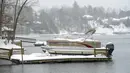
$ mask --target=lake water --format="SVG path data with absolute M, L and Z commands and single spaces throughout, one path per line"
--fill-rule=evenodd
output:
M 103 44 L 104 45 L 108 42 L 113 42 L 115 46 L 115 49 L 113 55 L 113 61 L 111 62 L 88 62 L 72 63 L 51 63 L 37 64 L 33 64 L 17 65 L 4 65 L 0 66 L 0 73 L 130 73 L 130 35 L 97 35 L 93 37 L 95 38 L 93 39 L 96 39 L 100 40 Z M 29 54 L 33 52 L 35 53 L 40 52 L 42 52 L 42 51 L 40 47 L 34 47 L 32 44 L 24 43 L 25 48 L 28 50 L 25 52 Z M 37 36 L 37 39 L 42 40 L 49 39 L 54 37 L 57 35 L 41 35 L 39 39 Z M 78 37 L 80 37 L 79 35 Z

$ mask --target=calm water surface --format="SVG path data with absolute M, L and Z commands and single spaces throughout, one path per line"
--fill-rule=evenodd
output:
M 33 64 L 17 65 L 12 65 L 0 66 L 0 73 L 130 73 L 130 35 L 97 35 L 99 36 L 94 36 L 94 39 L 96 39 L 100 40 L 103 44 L 104 46 L 107 42 L 111 42 L 110 41 L 114 43 L 115 45 L 115 49 L 113 55 L 113 61 L 111 62 L 91 62 L 75 63 L 53 63 L 37 64 Z M 30 53 L 29 54 L 33 52 L 36 53 L 38 52 L 42 52 L 40 47 L 33 47 L 33 45 L 32 44 L 24 43 L 24 47 L 25 46 L 27 50 L 26 53 Z M 42 40 L 47 39 L 49 39 L 54 37 L 57 35 L 41 35 L 41 37 L 36 39 Z

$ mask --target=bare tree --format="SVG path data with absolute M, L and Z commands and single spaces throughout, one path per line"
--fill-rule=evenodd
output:
M 15 18 L 14 16 L 14 21 L 13 34 L 13 39 L 12 40 L 16 39 L 15 38 L 16 29 L 18 20 L 21 12 L 24 6 L 27 2 L 29 0 L 25 0 L 21 7 L 20 6 L 20 10 L 19 10 L 17 15 L 16 10 L 17 12 L 16 8 L 17 9 L 18 0 L 16 1 L 15 12 L 15 16 L 14 14 Z
M 0 18 L 0 37 L 2 34 L 2 25 L 3 13 L 4 9 L 3 11 L 4 7 L 4 0 L 1 0 L 1 5 Z

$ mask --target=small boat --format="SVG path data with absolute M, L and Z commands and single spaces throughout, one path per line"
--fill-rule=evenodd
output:
M 34 44 L 34 46 L 44 46 L 44 42 L 40 41 L 36 41 Z

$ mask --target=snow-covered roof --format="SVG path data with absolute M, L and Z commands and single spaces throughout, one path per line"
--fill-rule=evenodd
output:
M 59 35 L 69 34 L 70 33 L 66 30 L 63 29 L 59 31 Z
M 84 15 L 83 18 L 92 19 L 93 17 L 94 16 L 88 15 Z
M 128 19 L 129 17 L 130 19 L 130 17 L 126 16 L 128 17 L 116 18 L 112 18 L 113 21 L 118 21 L 116 22 L 120 21 L 123 21 Z
M 130 19 L 130 16 L 128 16 L 120 18 L 120 20 L 124 21 L 125 20 Z
M 128 32 L 130 30 L 124 25 L 126 24 L 120 23 L 120 25 L 113 26 L 111 25 L 114 29 L 114 32 Z
M 108 19 L 103 19 L 102 22 L 107 24 L 108 23 Z
M 2 27 L 2 31 L 6 30 L 9 31 L 13 31 L 13 29 L 12 28 L 4 27 L 6 26 Z
M 117 18 L 114 18 L 111 20 L 119 22 L 121 20 Z
M 41 24 L 41 22 L 39 21 L 33 21 L 33 23 Z
M 29 24 L 29 22 L 26 22 L 26 24 Z
M 39 21 L 35 22 L 38 24 L 41 24 L 41 22 Z

